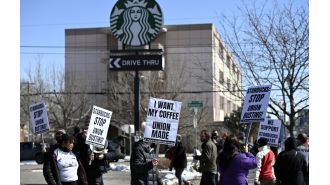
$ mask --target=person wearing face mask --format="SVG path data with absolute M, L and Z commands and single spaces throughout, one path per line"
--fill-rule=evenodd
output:
M 50 164 L 49 169 L 46 169 L 45 173 L 48 173 L 48 177 L 52 177 L 51 179 L 47 179 L 48 184 L 55 185 L 88 185 L 85 171 L 80 161 L 72 150 L 74 145 L 75 140 L 73 136 L 70 136 L 64 133 L 61 138 L 61 144 L 58 148 L 54 150 Z
M 258 139 L 257 143 L 259 147 L 258 146 L 258 151 L 259 151 L 256 156 L 257 164 L 257 169 L 255 175 L 255 185 L 273 185 L 275 182 L 275 176 L 273 166 L 275 163 L 275 155 L 271 149 L 269 148 L 267 139 L 262 137 Z

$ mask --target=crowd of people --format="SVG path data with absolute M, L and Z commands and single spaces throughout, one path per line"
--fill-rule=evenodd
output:
M 223 134 L 221 138 L 216 130 L 210 134 L 207 130 L 200 131 L 201 151 L 201 155 L 193 155 L 194 160 L 199 161 L 199 168 L 197 169 L 202 175 L 200 181 L 200 185 L 247 185 L 249 170 L 255 169 L 254 185 L 308 185 L 309 178 L 309 149 L 308 138 L 306 134 L 299 134 L 297 138 L 291 137 L 287 138 L 285 142 L 285 149 L 278 154 L 276 149 L 270 147 L 266 138 L 259 138 L 255 143 L 253 148 L 249 150 L 248 145 L 244 144 L 241 139 L 235 135 L 231 135 Z M 67 134 L 65 130 L 58 130 L 55 135 L 56 144 L 52 145 L 50 149 L 45 155 L 45 160 L 43 168 L 43 173 L 47 184 L 54 185 L 103 185 L 103 174 L 109 171 L 109 161 L 119 156 L 125 156 L 119 148 L 122 147 L 120 138 L 114 141 L 118 143 L 115 148 L 108 140 L 103 147 L 92 147 L 85 143 L 88 127 L 87 125 L 80 129 L 75 128 L 75 132 L 72 136 Z M 151 145 L 152 143 L 144 142 L 141 134 L 133 145 L 130 159 L 131 181 L 131 185 L 162 185 L 158 169 L 159 162 Z M 177 135 L 175 146 L 169 148 L 166 152 L 165 157 L 171 160 L 169 167 L 170 171 L 175 170 L 175 175 L 178 180 L 178 185 L 188 185 L 191 183 L 183 178 L 182 174 L 187 165 L 186 147 L 182 143 L 181 135 Z

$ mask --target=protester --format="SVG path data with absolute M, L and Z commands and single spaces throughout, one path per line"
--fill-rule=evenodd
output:
M 54 163 L 51 163 L 51 162 L 53 159 L 53 155 L 55 150 L 61 145 L 62 141 L 62 135 L 66 133 L 67 132 L 63 129 L 58 129 L 60 130 L 57 130 L 54 136 L 54 138 L 56 142 L 55 144 L 51 145 L 49 151 L 44 154 L 44 155 L 43 174 L 45 179 L 48 185 L 49 184 L 54 184 L 55 182 L 53 179 L 56 177 L 53 177 L 53 173 L 46 173 L 46 171 L 52 168 L 53 168 Z
M 259 151 L 258 152 L 259 145 L 258 144 L 258 140 L 255 140 L 251 149 L 250 148 L 250 153 L 252 153 L 255 157 Z
M 216 162 L 217 164 L 219 153 L 220 155 L 220 151 L 222 151 L 223 145 L 224 144 L 220 141 L 218 132 L 215 130 L 213 130 L 211 135 L 211 139 L 214 144 L 216 145 L 217 151 L 217 158 Z M 216 184 L 220 183 L 219 182 L 219 171 L 217 167 L 217 171 L 215 177 Z
M 108 148 L 108 153 L 113 154 L 113 156 L 109 156 L 112 160 L 117 161 L 119 159 L 124 159 L 125 157 L 125 152 L 124 141 L 124 137 L 120 136 L 119 136 L 112 140 L 108 140 L 108 145 L 107 150 Z
M 82 161 L 82 164 L 86 171 L 88 182 L 89 185 L 103 185 L 103 174 L 108 172 L 110 169 L 109 161 L 114 160 L 112 159 L 116 157 L 117 153 L 116 153 L 111 149 L 109 149 L 108 141 L 106 139 L 105 145 L 102 147 L 95 147 L 85 143 L 88 129 L 88 125 L 85 125 L 84 129 L 83 127 L 83 132 L 78 134 L 76 140 L 77 138 L 77 143 L 74 149 L 78 156 Z
M 301 153 L 297 151 L 296 146 L 296 142 L 294 138 L 290 137 L 286 139 L 285 144 L 285 150 L 280 153 L 276 159 L 275 166 L 274 164 L 275 175 L 278 183 L 282 185 L 305 185 L 305 180 L 308 176 L 308 170 L 307 163 L 304 157 Z
M 154 158 L 150 150 L 150 146 L 146 143 L 144 143 L 142 138 L 141 135 L 139 140 L 133 144 L 131 156 L 130 160 L 131 178 L 131 185 L 162 185 L 161 179 L 159 178 L 159 174 L 157 168 L 159 161 L 158 159 Z
M 298 142 L 297 150 L 304 155 L 305 159 L 307 163 L 308 173 L 309 171 L 309 147 L 308 138 L 306 134 L 304 133 L 300 133 L 297 138 Z M 305 179 L 305 184 L 308 185 L 309 183 L 309 179 L 308 175 Z
M 173 151 L 173 155 L 171 158 L 170 170 L 171 172 L 173 166 L 175 170 L 175 175 L 178 179 L 178 185 L 182 185 L 184 183 L 188 183 L 183 179 L 182 174 L 184 170 L 187 166 L 187 162 L 186 149 L 183 145 L 181 141 L 181 135 L 177 135 L 176 142 L 175 146 L 169 149 Z
M 218 165 L 220 169 L 220 185 L 244 185 L 248 184 L 247 179 L 248 174 L 250 169 L 253 169 L 257 167 L 257 163 L 255 158 L 253 154 L 248 153 L 248 146 L 246 145 L 242 147 L 235 135 L 231 135 L 226 138 L 224 145 L 224 148 L 219 157 L 219 163 Z
M 259 151 L 256 156 L 257 164 L 257 169 L 255 175 L 255 184 L 258 185 L 273 185 L 275 182 L 275 176 L 273 166 L 275 163 L 275 155 L 271 149 L 269 148 L 267 139 L 262 137 L 258 139 L 258 147 L 259 145 L 258 151 Z
M 80 161 L 77 157 L 72 151 L 74 144 L 74 136 L 70 136 L 64 133 L 61 137 L 62 138 L 61 145 L 59 145 L 57 149 L 54 150 L 53 155 L 50 161 L 50 165 L 44 168 L 44 172 L 46 179 L 47 183 L 53 185 L 88 185 L 86 176 L 85 171 Z
M 206 130 L 202 130 L 200 134 L 200 139 L 202 143 L 202 152 L 201 156 L 194 156 L 194 160 L 195 159 L 200 161 L 200 171 L 202 174 L 200 185 L 215 185 L 216 181 L 215 177 L 217 172 L 216 162 L 217 154 L 217 149 L 214 143 L 211 141 L 210 136 Z

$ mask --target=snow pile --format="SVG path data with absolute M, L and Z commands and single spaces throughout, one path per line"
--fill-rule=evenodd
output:
M 178 181 L 175 175 L 175 170 L 173 169 L 172 171 L 166 170 L 162 170 L 160 171 L 160 175 L 164 184 L 165 185 L 174 185 L 178 184 Z M 202 174 L 193 169 L 193 164 L 190 162 L 188 162 L 187 166 L 184 170 L 182 174 L 183 179 L 189 181 L 197 179 L 201 179 L 200 178 Z
M 110 170 L 115 171 L 129 172 L 130 170 L 130 166 L 126 165 L 120 165 L 122 164 L 116 165 L 111 163 L 110 166 Z

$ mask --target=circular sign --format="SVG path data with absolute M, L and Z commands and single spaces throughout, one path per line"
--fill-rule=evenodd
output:
M 110 24 L 111 30 L 114 36 L 120 41 L 124 44 L 131 46 L 140 46 L 145 45 L 156 38 L 160 32 L 163 24 L 163 17 L 162 12 L 158 4 L 153 0 L 118 0 L 112 10 L 110 18 Z

